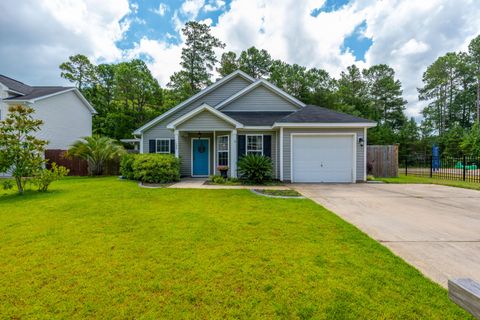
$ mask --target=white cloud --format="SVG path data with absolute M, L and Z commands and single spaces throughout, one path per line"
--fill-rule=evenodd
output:
M 140 57 L 142 54 L 146 54 L 152 58 L 147 64 L 152 73 L 159 81 L 163 86 L 167 84 L 171 75 L 176 71 L 178 71 L 180 62 L 181 52 L 181 45 L 173 45 L 163 41 L 153 40 L 145 38 L 142 38 L 139 43 L 134 46 L 134 48 L 126 52 L 126 58 L 131 59 Z
M 356 63 L 360 68 L 374 64 L 385 63 L 393 67 L 403 84 L 405 97 L 409 102 L 409 115 L 417 115 L 423 104 L 418 102 L 416 88 L 422 85 L 421 78 L 423 71 L 438 57 L 450 51 L 465 49 L 468 43 L 480 31 L 480 3 L 475 0 L 431 0 L 427 1 L 407 0 L 353 0 L 336 11 L 319 13 L 317 17 L 311 16 L 312 10 L 321 8 L 326 0 L 232 0 L 227 11 L 222 13 L 215 24 L 208 18 L 203 21 L 212 25 L 212 33 L 227 44 L 226 50 L 240 51 L 252 46 L 268 50 L 274 58 L 311 67 L 324 68 L 335 77 L 349 65 Z M 227 9 L 224 0 L 185 0 L 175 9 L 162 3 L 154 10 L 161 16 L 171 12 L 170 18 L 178 35 L 166 33 L 163 40 L 144 37 L 130 50 L 122 52 L 115 43 L 121 39 L 131 23 L 143 24 L 143 17 L 131 14 L 139 11 L 137 1 L 130 4 L 126 0 L 112 1 L 87 0 L 69 1 L 28 0 L 22 1 L 5 0 L 0 2 L 1 17 L 0 22 L 0 71 L 27 81 L 47 79 L 58 79 L 58 65 L 71 54 L 82 53 L 100 61 L 112 61 L 139 56 L 146 54 L 152 57 L 149 66 L 164 86 L 171 74 L 179 69 L 181 48 L 184 40 L 180 32 L 186 21 L 198 18 L 200 13 Z M 365 62 L 356 62 L 352 50 L 342 51 L 343 41 L 365 20 L 368 27 L 360 33 L 374 42 L 365 55 Z M 174 38 L 179 39 L 181 43 L 167 44 Z
M 186 16 L 188 20 L 195 19 L 202 8 L 204 6 L 205 2 L 204 0 L 187 0 L 182 3 L 182 4 L 180 8 L 181 13 L 185 15 Z
M 0 4 L 0 11 L 2 15 L 0 22 L 0 38 L 2 42 L 0 49 L 0 70 L 7 75 L 11 76 L 32 84 L 51 84 L 62 83 L 58 66 L 70 56 L 79 53 L 84 54 L 95 60 L 112 61 L 122 58 L 122 51 L 117 47 L 115 42 L 120 40 L 128 27 L 128 23 L 120 23 L 121 19 L 131 12 L 127 0 L 109 1 L 80 0 L 72 1 L 25 1 L 3 0 Z
M 266 0 L 233 0 L 229 11 L 220 16 L 218 23 L 212 31 L 227 44 L 227 50 L 240 51 L 253 45 L 257 47 L 266 49 L 276 58 L 310 67 L 321 67 L 336 76 L 349 65 L 355 63 L 360 67 L 367 67 L 373 64 L 386 63 L 394 68 L 404 87 L 404 94 L 409 103 L 408 114 L 417 117 L 423 103 L 418 102 L 417 87 L 422 86 L 421 77 L 424 70 L 439 56 L 451 51 L 465 49 L 468 40 L 480 32 L 480 4 L 472 0 L 458 0 L 454 2 L 447 0 L 418 1 L 414 0 L 355 0 L 338 10 L 331 12 L 322 12 L 315 18 L 310 15 L 313 9 L 322 7 L 324 1 L 320 0 L 316 2 L 288 0 L 281 1 Z M 365 56 L 365 61 L 356 61 L 352 51 L 341 52 L 343 41 L 365 20 L 368 27 L 360 33 L 372 39 L 373 43 Z
M 422 86 L 421 77 L 426 68 L 440 56 L 448 52 L 465 49 L 467 42 L 480 32 L 480 7 L 478 2 L 470 0 L 464 0 L 450 1 L 446 0 L 412 1 L 391 0 L 377 2 L 370 6 L 365 8 L 367 15 L 367 27 L 366 34 L 373 38 L 373 44 L 366 56 L 367 64 L 387 63 L 394 68 L 403 85 L 405 98 L 409 101 L 408 114 L 412 116 L 417 116 L 426 103 L 418 101 L 417 88 Z
M 138 3 L 134 2 L 130 4 L 131 10 L 132 8 L 133 13 L 136 13 L 134 14 L 138 13 L 139 6 Z
M 224 8 L 225 6 L 225 1 L 221 0 L 212 0 L 204 6 L 203 10 L 206 12 L 211 12 L 220 10 Z
M 282 59 L 290 63 L 296 63 L 311 67 L 321 67 L 336 75 L 347 65 L 351 64 L 356 60 L 350 52 L 340 53 L 344 38 L 353 32 L 356 26 L 360 24 L 365 18 L 365 14 L 359 12 L 354 5 L 348 5 L 342 10 L 328 13 L 322 12 L 316 17 L 311 16 L 312 10 L 322 6 L 323 2 L 311 3 L 307 1 L 286 0 L 281 2 L 272 0 L 257 1 L 251 0 L 233 0 L 229 11 L 220 16 L 218 23 L 214 28 L 214 33 L 227 43 L 227 49 L 236 51 L 240 51 L 252 45 L 268 50 L 274 58 Z
M 429 46 L 425 43 L 412 38 L 412 39 L 408 40 L 404 45 L 397 50 L 397 49 L 392 50 L 391 54 L 394 55 L 398 54 L 406 56 L 407 55 L 419 54 L 424 52 L 428 50 Z
M 164 3 L 160 3 L 158 8 L 154 9 L 151 9 L 151 11 L 159 15 L 160 16 L 164 16 L 165 14 L 169 9 L 168 5 L 167 5 Z

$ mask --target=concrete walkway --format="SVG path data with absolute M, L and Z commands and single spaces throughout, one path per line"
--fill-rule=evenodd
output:
M 296 190 L 337 214 L 389 248 L 430 278 L 446 288 L 448 278 L 468 277 L 480 282 L 480 191 L 434 185 L 378 184 L 351 184 L 337 185 L 325 184 L 321 185 L 307 184 L 292 185 Z
M 202 189 L 265 189 L 286 190 L 291 188 L 284 186 L 259 186 L 237 185 L 210 185 L 204 184 L 207 180 L 207 178 L 184 178 L 179 182 L 171 185 L 167 188 L 177 188 L 181 189 L 185 188 Z

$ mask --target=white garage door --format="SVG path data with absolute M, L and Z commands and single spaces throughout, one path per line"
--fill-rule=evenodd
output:
M 301 135 L 292 137 L 293 150 L 292 159 L 292 182 L 354 182 L 354 139 L 352 135 Z

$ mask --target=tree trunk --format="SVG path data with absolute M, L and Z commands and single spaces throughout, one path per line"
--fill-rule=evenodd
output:
M 477 115 L 476 120 L 477 118 L 477 123 L 480 123 L 480 77 L 478 77 L 477 80 L 477 99 L 476 103 L 477 107 Z
M 19 194 L 23 194 L 24 192 L 24 190 L 22 182 L 21 177 L 15 177 L 15 179 L 17 186 Z

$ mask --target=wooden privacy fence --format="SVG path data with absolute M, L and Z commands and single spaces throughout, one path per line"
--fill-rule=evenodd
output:
M 47 159 L 47 168 L 51 168 L 51 163 L 54 162 L 58 165 L 64 166 L 70 170 L 69 175 L 72 176 L 84 176 L 88 175 L 88 166 L 86 161 L 82 159 L 75 157 L 66 157 L 65 155 L 66 151 L 64 150 L 50 149 L 45 151 L 45 159 Z M 110 161 L 105 164 L 103 175 L 119 175 L 119 161 Z
M 376 177 L 398 177 L 398 145 L 367 145 L 367 173 L 375 176 Z
M 47 164 L 47 168 L 51 168 L 51 163 L 54 162 L 58 165 L 64 166 L 70 170 L 69 175 L 74 176 L 84 176 L 88 175 L 88 168 L 87 163 L 85 160 L 74 157 L 65 157 L 66 150 L 50 149 L 45 151 L 45 159 L 48 160 Z

